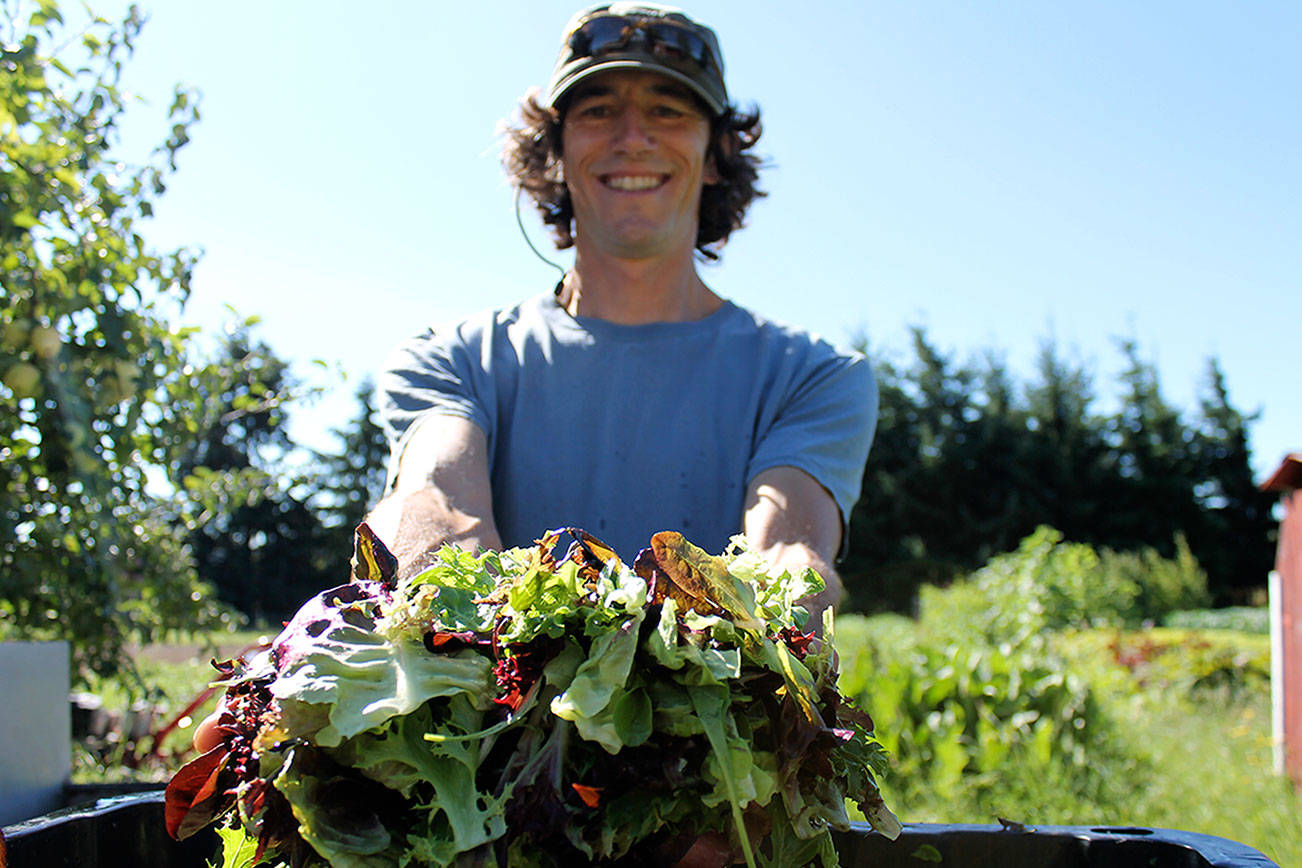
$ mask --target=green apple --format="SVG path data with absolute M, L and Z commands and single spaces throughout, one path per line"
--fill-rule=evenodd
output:
M 29 320 L 21 319 L 5 323 L 0 331 L 0 345 L 5 350 L 16 354 L 28 346 L 31 327 Z
M 49 326 L 39 326 L 31 330 L 30 344 L 34 353 L 41 359 L 53 359 L 60 351 L 62 344 L 62 339 L 57 330 Z
M 35 397 L 40 393 L 41 373 L 36 366 L 27 362 L 18 362 L 9 367 L 3 375 L 3 383 L 13 394 L 17 398 L 30 398 Z

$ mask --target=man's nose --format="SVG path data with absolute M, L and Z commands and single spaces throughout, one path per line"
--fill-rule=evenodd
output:
M 640 111 L 628 110 L 620 113 L 615 130 L 615 139 L 617 148 L 622 152 L 639 152 L 649 149 L 654 143 L 654 138 L 647 120 Z

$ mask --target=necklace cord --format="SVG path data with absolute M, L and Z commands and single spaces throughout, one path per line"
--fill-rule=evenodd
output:
M 562 283 L 566 274 L 566 269 L 546 257 L 535 245 L 529 235 L 523 222 L 521 210 L 521 203 L 522 189 L 517 188 L 515 199 L 515 213 L 517 225 L 526 243 L 535 256 L 548 265 L 560 272 Z M 557 287 L 558 291 L 561 285 L 558 281 Z

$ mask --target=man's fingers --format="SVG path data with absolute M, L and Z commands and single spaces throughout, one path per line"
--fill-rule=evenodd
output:
M 201 754 L 206 753 L 221 743 L 223 739 L 219 727 L 220 707 L 198 724 L 195 730 L 192 741 L 196 751 Z

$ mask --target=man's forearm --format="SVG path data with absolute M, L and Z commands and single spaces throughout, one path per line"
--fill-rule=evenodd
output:
M 822 635 L 823 611 L 830 609 L 834 611 L 840 603 L 843 595 L 843 585 L 839 575 L 831 563 L 804 545 L 778 544 L 761 550 L 761 554 L 773 565 L 792 572 L 805 568 L 812 569 L 820 575 L 825 585 L 824 590 L 801 599 L 799 603 L 808 610 L 811 616 L 808 627 Z
M 408 491 L 395 490 L 378 503 L 367 518 L 367 522 L 398 560 L 400 576 L 413 575 L 429 566 L 438 550 L 446 544 L 454 544 L 468 551 L 501 548 L 500 538 L 492 519 L 471 515 L 453 508 L 441 491 L 431 488 L 421 488 Z
M 452 543 L 472 552 L 479 548 L 501 549 L 500 537 L 494 522 L 485 435 L 473 422 L 456 416 L 431 416 L 416 427 L 401 455 L 394 487 L 374 508 L 366 521 L 398 560 L 400 576 L 411 575 L 426 568 L 443 545 Z
M 751 483 L 744 518 L 744 530 L 752 545 L 773 565 L 790 570 L 808 567 L 819 573 L 826 585 L 825 590 L 801 601 L 811 614 L 810 627 L 821 633 L 824 611 L 838 606 L 842 595 L 841 579 L 833 567 L 833 557 L 839 545 L 842 530 L 839 511 L 830 493 L 805 472 L 792 467 L 781 466 L 759 473 Z

